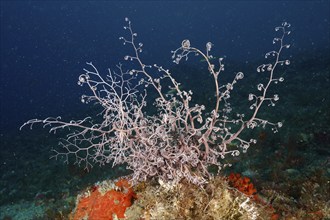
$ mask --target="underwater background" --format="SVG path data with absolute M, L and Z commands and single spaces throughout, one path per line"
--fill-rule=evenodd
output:
M 130 19 L 140 41 L 145 45 L 141 56 L 145 63 L 158 64 L 170 69 L 183 87 L 194 91 L 193 101 L 207 105 L 214 97 L 214 92 L 209 86 L 212 82 L 202 59 L 177 65 L 172 62 L 171 51 L 179 47 L 183 39 L 188 39 L 195 47 L 204 48 L 206 42 L 213 42 L 212 54 L 217 57 L 224 57 L 225 73 L 222 80 L 226 82 L 234 77 L 241 70 L 246 76 L 235 88 L 235 95 L 232 99 L 233 111 L 241 112 L 248 111 L 248 95 L 258 82 L 257 66 L 267 62 L 264 58 L 265 53 L 274 50 L 273 39 L 276 35 L 274 28 L 285 21 L 290 23 L 292 34 L 286 38 L 286 43 L 291 43 L 291 48 L 283 52 L 282 57 L 291 60 L 291 65 L 277 73 L 285 78 L 284 82 L 275 88 L 280 98 L 277 106 L 262 109 L 263 117 L 275 121 L 283 121 L 283 127 L 275 134 L 269 129 L 259 129 L 252 134 L 259 142 L 233 161 L 233 166 L 224 170 L 223 175 L 235 172 L 250 177 L 259 192 L 265 192 L 271 188 L 291 198 L 297 209 L 302 208 L 316 212 L 315 204 L 325 202 L 329 198 L 330 174 L 330 1 L 1 1 L 0 28 L 1 33 L 0 112 L 0 176 L 0 219 L 55 219 L 59 212 L 68 212 L 72 207 L 71 200 L 79 191 L 98 181 L 115 178 L 128 174 L 124 167 L 96 166 L 89 172 L 72 163 L 66 164 L 59 160 L 49 159 L 52 155 L 52 149 L 58 147 L 58 139 L 65 136 L 65 132 L 53 134 L 39 126 L 19 130 L 20 126 L 29 119 L 61 116 L 65 120 L 78 119 L 95 114 L 94 106 L 81 103 L 80 98 L 86 89 L 77 85 L 78 77 L 86 66 L 86 62 L 93 62 L 105 75 L 108 67 L 114 69 L 116 64 L 123 62 L 123 57 L 131 52 L 118 38 L 124 35 L 125 16 Z M 308 199 L 302 195 L 302 190 L 310 190 Z M 282 207 L 283 217 L 289 208 Z

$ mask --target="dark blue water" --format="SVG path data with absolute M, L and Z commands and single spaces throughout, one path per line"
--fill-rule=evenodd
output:
M 9 129 L 15 131 L 25 120 L 39 116 L 58 115 L 84 108 L 79 102 L 80 88 L 76 86 L 77 77 L 81 72 L 85 62 L 93 61 L 100 69 L 111 67 L 120 62 L 127 51 L 122 45 L 118 38 L 126 33 L 122 28 L 125 16 L 130 18 L 133 23 L 135 31 L 139 33 L 139 40 L 145 44 L 143 57 L 146 63 L 157 63 L 170 66 L 170 50 L 177 48 L 183 39 L 189 39 L 197 47 L 203 47 L 208 40 L 214 43 L 214 53 L 218 56 L 225 56 L 231 60 L 238 60 L 244 62 L 262 58 L 265 52 L 272 49 L 271 41 L 274 36 L 274 27 L 279 25 L 284 21 L 290 22 L 293 27 L 291 55 L 298 53 L 310 54 L 319 49 L 329 49 L 329 7 L 326 1 L 279 1 L 245 2 L 209 1 L 179 2 L 175 1 L 119 2 L 80 2 L 46 1 L 42 2 L 28 1 L 1 1 L 1 133 L 6 133 Z
M 291 49 L 284 52 L 283 56 L 290 59 L 293 65 L 286 72 L 285 84 L 282 88 L 280 107 L 269 113 L 270 117 L 278 117 L 287 123 L 283 132 L 266 142 L 269 147 L 266 152 L 270 159 L 279 157 L 283 159 L 284 169 L 303 169 L 308 163 L 311 146 L 316 147 L 314 159 L 321 158 L 319 163 L 312 166 L 329 166 L 329 144 L 329 113 L 330 17 L 330 1 L 112 1 L 106 2 L 68 1 L 1 1 L 1 40 L 0 104 L 1 172 L 2 178 L 1 205 L 14 203 L 20 200 L 34 200 L 37 192 L 55 191 L 56 186 L 48 183 L 55 181 L 52 173 L 63 169 L 64 165 L 52 160 L 48 161 L 50 146 L 56 142 L 56 136 L 48 136 L 47 132 L 40 129 L 19 131 L 19 127 L 26 121 L 32 118 L 42 118 L 62 115 L 66 119 L 81 118 L 91 107 L 80 102 L 80 96 L 85 90 L 77 84 L 78 77 L 88 62 L 92 61 L 105 75 L 108 68 L 115 68 L 116 63 L 123 62 L 123 57 L 132 52 L 130 48 L 124 47 L 119 37 L 128 35 L 123 28 L 127 16 L 132 22 L 133 28 L 138 34 L 137 40 L 144 43 L 144 50 L 141 56 L 146 64 L 158 64 L 171 69 L 175 68 L 171 58 L 171 51 L 179 47 L 183 39 L 189 39 L 193 46 L 204 49 L 205 43 L 211 41 L 214 45 L 212 52 L 216 57 L 225 57 L 225 63 L 230 70 L 247 72 L 251 74 L 255 71 L 255 63 L 262 63 L 266 52 L 275 49 L 272 40 L 276 35 L 274 28 L 287 20 L 291 25 L 292 34 L 286 39 L 291 45 Z M 79 179 L 82 171 L 65 167 L 68 171 L 66 178 L 78 178 L 78 183 L 89 181 Z M 36 185 L 28 189 L 29 193 L 20 193 L 15 183 Z M 198 90 L 199 80 L 196 74 L 186 80 Z M 263 172 L 261 159 L 254 167 L 259 173 Z M 263 176 L 271 177 L 271 169 L 279 168 L 275 164 Z M 43 173 L 44 178 L 42 183 L 36 173 Z M 236 169 L 242 172 L 246 169 L 239 165 Z M 48 174 L 44 168 L 54 169 Z M 291 164 L 294 159 L 299 160 L 296 164 Z M 91 182 L 98 179 L 90 177 Z M 248 88 L 248 83 L 241 88 Z M 184 80 L 186 76 L 179 76 Z

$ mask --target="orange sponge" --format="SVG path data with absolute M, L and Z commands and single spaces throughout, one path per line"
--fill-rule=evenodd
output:
M 127 180 L 121 179 L 114 184 L 121 190 L 112 189 L 108 191 L 103 195 L 99 192 L 98 187 L 94 187 L 92 191 L 88 196 L 80 198 L 72 219 L 75 220 L 87 219 L 90 220 L 112 220 L 114 214 L 119 218 L 125 218 L 125 212 L 127 208 L 131 206 L 132 202 L 136 197 L 136 195 L 130 186 Z
M 255 189 L 253 184 L 251 183 L 249 178 L 247 177 L 243 177 L 239 174 L 231 173 L 228 177 L 229 184 L 237 189 L 241 192 L 249 196 L 252 196 L 256 194 L 257 190 Z

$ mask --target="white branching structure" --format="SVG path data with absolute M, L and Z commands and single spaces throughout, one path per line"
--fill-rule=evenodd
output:
M 290 47 L 283 42 L 285 36 L 291 33 L 287 29 L 291 25 L 285 22 L 274 30 L 281 32 L 281 37 L 275 38 L 273 43 L 279 43 L 278 50 L 267 53 L 266 57 L 273 57 L 273 63 L 259 65 L 257 71 L 267 73 L 267 83 L 257 85 L 257 94 L 249 94 L 248 99 L 251 103 L 249 117 L 239 113 L 235 118 L 229 118 L 231 110 L 229 100 L 231 92 L 238 81 L 244 77 L 242 72 L 237 73 L 232 82 L 225 85 L 220 85 L 219 77 L 224 69 L 222 58 L 218 59 L 218 63 L 213 63 L 214 57 L 210 54 L 213 43 L 207 42 L 205 52 L 192 46 L 189 40 L 183 40 L 181 46 L 173 52 L 173 61 L 178 64 L 183 60 L 187 60 L 190 55 L 198 55 L 204 58 L 210 74 L 214 79 L 216 97 L 213 110 L 205 113 L 205 106 L 196 104 L 191 106 L 192 92 L 183 90 L 179 83 L 172 76 L 170 71 L 156 64 L 152 65 L 145 65 L 139 56 L 142 51 L 142 43 L 136 43 L 136 34 L 132 29 L 130 21 L 126 18 L 127 25 L 123 28 L 129 31 L 129 38 L 120 37 L 124 44 L 131 46 L 134 50 L 134 54 L 123 57 L 124 59 L 133 62 L 137 68 L 126 71 L 119 64 L 117 72 L 109 70 L 108 76 L 103 77 L 92 63 L 87 63 L 87 67 L 79 78 L 78 85 L 87 85 L 91 92 L 90 95 L 83 95 L 80 100 L 84 103 L 94 103 L 100 105 L 102 109 L 100 113 L 102 120 L 96 121 L 92 116 L 76 121 L 65 122 L 59 118 L 33 119 L 26 122 L 22 127 L 39 123 L 50 126 L 50 132 L 55 132 L 62 129 L 69 129 L 69 133 L 66 138 L 60 141 L 61 150 L 55 150 L 55 156 L 65 156 L 67 163 L 70 156 L 74 156 L 77 164 L 85 163 L 87 167 L 95 163 L 103 164 L 110 163 L 114 165 L 126 164 L 127 168 L 133 171 L 131 182 L 135 183 L 154 177 L 163 182 L 178 181 L 185 179 L 192 183 L 200 185 L 206 182 L 211 175 L 208 170 L 209 165 L 215 165 L 220 169 L 228 164 L 220 162 L 227 156 L 238 156 L 241 152 L 246 152 L 250 145 L 257 142 L 253 139 L 246 140 L 241 137 L 242 130 L 269 125 L 275 133 L 278 128 L 282 126 L 281 122 L 273 123 L 258 117 L 258 113 L 262 105 L 266 103 L 273 106 L 279 98 L 277 94 L 269 95 L 268 90 L 269 86 L 274 83 L 282 82 L 284 78 L 275 78 L 275 72 L 277 65 L 289 65 L 289 60 L 281 60 L 280 56 L 283 49 Z M 157 113 L 153 115 L 147 115 L 144 109 L 147 104 L 147 92 L 146 87 L 152 88 L 158 95 L 153 103 L 157 109 Z M 176 92 L 168 94 L 162 86 L 167 79 L 171 84 L 170 89 Z M 159 74 L 155 76 L 155 69 Z

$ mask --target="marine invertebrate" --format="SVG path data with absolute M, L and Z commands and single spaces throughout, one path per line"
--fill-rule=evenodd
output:
M 250 178 L 241 176 L 240 174 L 236 173 L 232 173 L 227 177 L 229 184 L 233 187 L 234 187 L 241 192 L 249 196 L 253 196 L 253 197 L 257 198 L 256 195 L 257 191 L 254 186 L 251 182 Z
M 231 219 L 240 219 L 244 220 L 249 219 L 270 219 L 271 211 L 266 206 L 258 204 L 254 199 L 236 190 L 232 190 L 225 178 L 218 176 L 212 179 L 202 188 L 186 181 L 182 181 L 170 189 L 162 187 L 161 185 L 151 184 L 149 180 L 143 191 L 138 192 L 139 199 L 135 201 L 133 205 L 126 211 L 127 219 L 132 219 L 136 220 L 141 219 L 159 220 L 176 219 L 198 219 L 202 220 Z
M 206 61 L 200 64 L 206 66 L 214 82 L 215 102 L 208 108 L 200 104 L 192 104 L 192 91 L 185 91 L 172 75 L 170 71 L 157 64 L 150 65 L 143 62 L 140 56 L 143 47 L 143 43 L 136 43 L 137 34 L 133 31 L 130 20 L 126 18 L 127 25 L 123 28 L 128 31 L 128 37 L 120 37 L 124 44 L 133 47 L 133 54 L 125 56 L 124 59 L 133 64 L 134 68 L 127 70 L 120 64 L 117 72 L 109 70 L 108 76 L 103 77 L 92 63 L 87 63 L 87 67 L 79 77 L 78 84 L 87 86 L 90 90 L 90 95 L 82 95 L 81 99 L 83 103 L 94 103 L 102 109 L 100 114 L 96 116 L 89 116 L 81 120 L 62 121 L 60 117 L 50 117 L 42 120 L 34 119 L 27 121 L 22 127 L 41 123 L 45 127 L 50 126 L 50 132 L 55 132 L 67 128 L 70 132 L 66 138 L 60 141 L 61 149 L 55 149 L 55 158 L 62 156 L 68 161 L 70 156 L 74 156 L 78 164 L 85 163 L 87 168 L 95 162 L 101 165 L 108 163 L 115 165 L 127 164 L 127 168 L 133 171 L 131 182 L 135 183 L 155 177 L 164 182 L 178 182 L 183 179 L 198 185 L 204 185 L 212 174 L 208 170 L 209 165 L 218 167 L 218 171 L 231 164 L 222 163 L 222 159 L 228 156 L 237 156 L 242 152 L 246 152 L 250 145 L 256 143 L 256 139 L 246 139 L 242 137 L 243 131 L 257 127 L 271 126 L 273 131 L 277 132 L 278 128 L 282 126 L 282 122 L 272 122 L 258 117 L 259 110 L 266 102 L 270 106 L 274 106 L 279 99 L 278 94 L 269 94 L 269 86 L 284 81 L 282 77 L 276 77 L 275 71 L 279 65 L 290 65 L 290 60 L 282 60 L 280 55 L 283 49 L 291 47 L 284 43 L 284 38 L 291 32 L 287 30 L 291 25 L 284 21 L 281 26 L 274 28 L 280 32 L 280 37 L 274 38 L 273 43 L 278 43 L 278 49 L 265 54 L 265 58 L 274 58 L 270 63 L 259 65 L 257 72 L 269 73 L 265 78 L 266 83 L 259 83 L 255 94 L 248 94 L 248 100 L 252 103 L 246 113 L 231 114 L 232 109 L 230 103 L 231 92 L 239 81 L 245 77 L 241 71 L 236 74 L 231 82 L 221 85 L 219 78 L 224 70 L 223 58 L 215 59 L 211 52 L 213 46 L 212 42 L 207 42 L 204 51 L 194 47 L 188 39 L 183 40 L 180 47 L 172 52 L 173 61 L 178 64 L 192 55 L 197 55 Z M 152 102 L 157 110 L 156 114 L 148 115 L 144 109 L 148 102 L 147 97 L 148 91 L 153 91 L 157 96 Z M 170 83 L 169 89 L 163 87 Z M 206 109 L 212 109 L 207 113 Z
M 118 218 L 125 218 L 125 212 L 127 208 L 131 206 L 132 200 L 136 198 L 136 195 L 127 180 L 121 179 L 114 183 L 114 187 L 107 189 L 103 189 L 99 186 L 94 187 L 90 190 L 79 196 L 77 200 L 77 204 L 75 209 L 70 218 L 74 220 L 86 219 L 93 220 L 106 219 L 110 220 L 114 219 L 114 215 Z
M 276 220 L 280 217 L 279 216 L 276 212 L 276 211 L 272 206 L 272 205 L 264 201 L 257 195 L 257 191 L 250 179 L 250 178 L 242 176 L 238 173 L 231 173 L 227 178 L 227 180 L 230 186 L 235 188 L 240 192 L 248 196 L 248 198 L 252 198 L 252 199 L 256 204 L 260 204 L 264 206 L 264 209 L 268 211 L 271 219 Z M 244 207 L 244 204 L 240 206 Z

